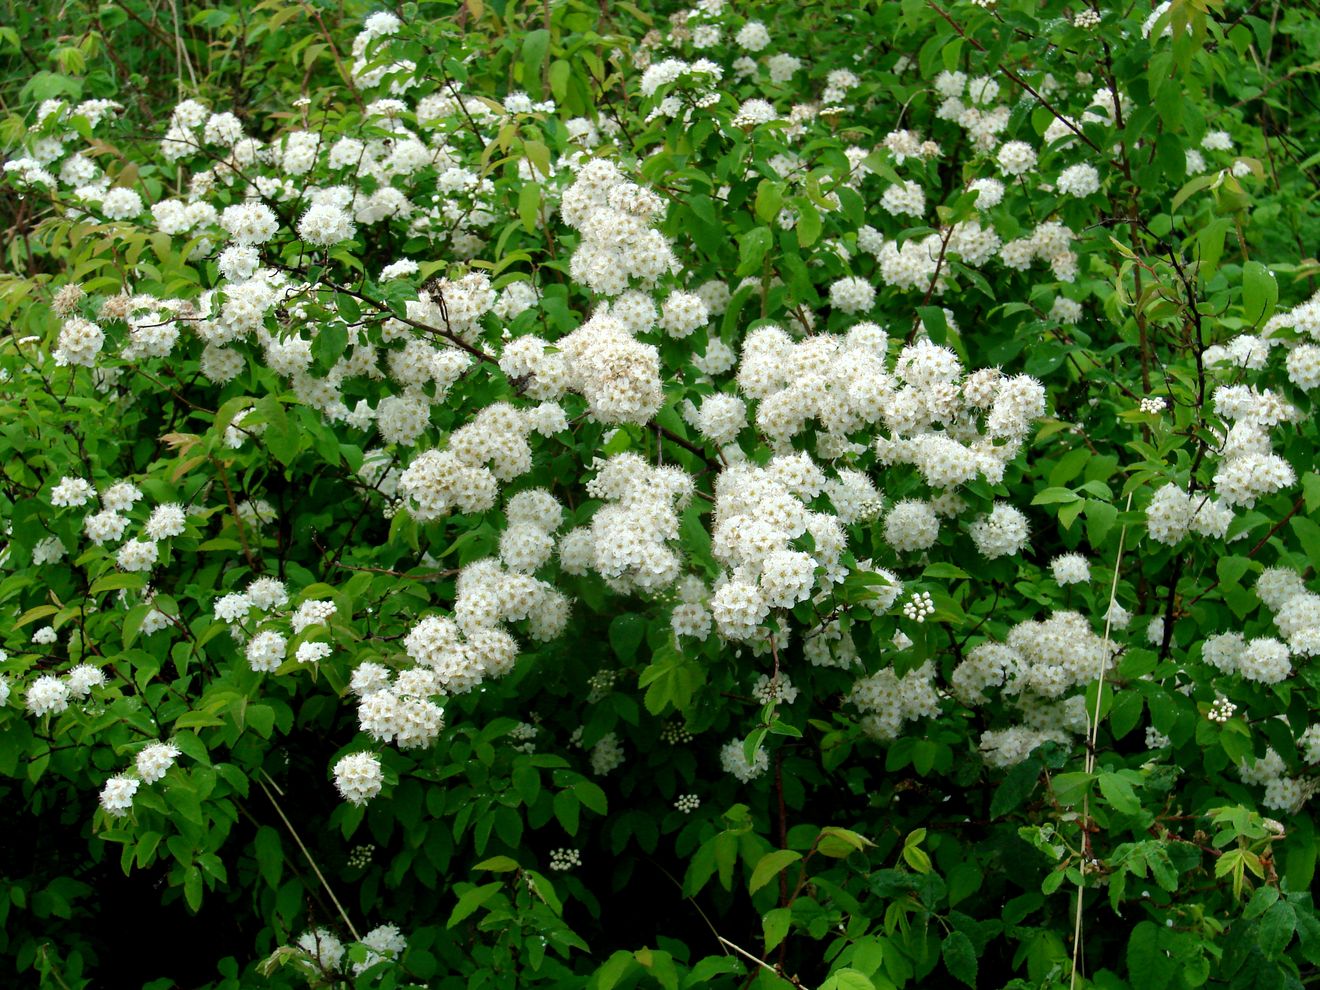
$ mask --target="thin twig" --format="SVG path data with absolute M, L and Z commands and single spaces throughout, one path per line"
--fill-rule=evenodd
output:
M 346 911 L 334 893 L 312 855 L 303 842 L 266 782 L 270 777 L 263 769 L 260 774 L 267 779 L 265 781 L 258 776 L 257 781 L 279 815 L 333 903 L 345 925 L 355 941 L 361 941 L 361 937 L 354 926 Z
M 1088 775 L 1094 772 L 1099 725 L 1101 717 L 1102 695 L 1109 655 L 1110 636 L 1118 581 L 1124 550 L 1127 525 L 1125 523 L 1121 531 L 1108 600 L 1109 604 L 1106 614 L 1094 713 L 1090 714 L 1085 761 L 1085 771 Z M 1077 893 L 1070 986 L 1070 990 L 1075 990 L 1077 985 L 1078 961 L 1082 939 L 1083 907 L 1086 868 L 1091 857 L 1089 826 L 1089 788 L 1083 795 L 1082 829 L 1083 833 L 1083 855 Z M 1129 492 L 1125 512 L 1130 511 L 1133 493 Z

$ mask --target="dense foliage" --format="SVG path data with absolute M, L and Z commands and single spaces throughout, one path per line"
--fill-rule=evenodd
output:
M 0 336 L 0 794 L 4 799 L 0 953 L 5 969 L 50 986 L 574 987 L 1079 988 L 1299 987 L 1320 978 L 1312 795 L 1320 783 L 1320 476 L 1316 472 L 1320 334 L 1313 142 L 1320 24 L 1303 6 L 1200 0 L 1122 7 L 1027 0 L 637 4 L 602 1 L 128 3 L 8 6 L 0 36 L 5 234 Z

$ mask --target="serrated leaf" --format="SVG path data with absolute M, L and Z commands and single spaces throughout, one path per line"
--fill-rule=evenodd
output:
M 977 956 L 975 948 L 969 937 L 961 931 L 954 930 L 945 938 L 942 948 L 942 956 L 949 973 L 966 986 L 975 988 L 977 977 Z
M 474 869 L 496 872 L 511 872 L 520 869 L 519 864 L 510 857 L 501 855 L 487 859 L 475 864 Z
M 1141 804 L 1131 784 L 1128 780 L 1116 773 L 1102 773 L 1098 779 L 1099 788 L 1101 793 L 1112 808 L 1122 814 L 1131 815 L 1139 813 L 1141 809 Z
M 492 898 L 504 885 L 500 882 L 492 882 L 469 890 L 460 895 L 458 902 L 451 913 L 447 923 L 447 928 L 452 928 L 471 915 L 483 904 Z
M 759 860 L 752 873 L 749 883 L 749 892 L 753 893 L 762 888 L 789 865 L 801 859 L 801 854 L 793 850 L 780 849 L 768 853 Z

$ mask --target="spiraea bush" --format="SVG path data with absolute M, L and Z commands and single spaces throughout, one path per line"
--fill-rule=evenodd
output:
M 601 2 L 271 3 L 89 6 L 56 35 L 17 13 L 6 47 L 1 459 L 0 783 L 7 846 L 0 897 L 5 968 L 49 986 L 763 988 L 1284 988 L 1320 978 L 1312 796 L 1320 783 L 1320 497 L 1314 391 L 1320 383 L 1313 137 L 1320 36 L 1306 11 L 1277 4 L 1177 0 L 1153 8 L 1026 1 L 633 4 Z

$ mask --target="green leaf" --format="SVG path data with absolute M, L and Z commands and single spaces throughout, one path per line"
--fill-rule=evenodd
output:
M 1112 808 L 1122 814 L 1131 815 L 1139 813 L 1141 809 L 1141 804 L 1128 780 L 1116 773 L 1103 773 L 1098 777 L 1099 789 Z
M 755 211 L 757 216 L 763 223 L 770 224 L 776 220 L 782 207 L 785 187 L 784 183 L 762 178 L 758 185 L 755 200 Z
M 537 99 L 543 98 L 542 70 L 551 40 L 550 32 L 543 28 L 529 31 L 525 36 L 522 47 L 523 87 Z
M 203 879 L 199 868 L 195 864 L 186 868 L 184 876 L 184 892 L 185 900 L 190 910 L 195 913 L 201 909 L 203 898 Z
M 536 229 L 541 201 L 541 186 L 537 183 L 532 182 L 524 184 L 519 193 L 518 206 L 518 215 L 525 230 L 530 233 Z
M 1033 757 L 1012 767 L 996 790 L 991 801 L 990 814 L 992 818 L 999 818 L 1017 808 L 1026 800 L 1037 785 L 1042 767 L 1040 759 Z
M 1130 936 L 1126 952 L 1129 974 L 1139 977 L 1133 981 L 1144 990 L 1164 990 L 1172 980 L 1174 973 L 1174 962 L 1166 953 L 1161 944 L 1163 931 L 1151 921 L 1141 921 L 1134 927 Z
M 1069 488 L 1059 487 L 1050 487 L 1039 492 L 1033 497 L 1031 505 L 1039 505 L 1076 502 L 1081 498 Z
M 611 956 L 596 972 L 596 990 L 612 990 L 629 971 L 638 965 L 632 953 L 622 950 L 617 950 Z
M 1281 956 L 1291 941 L 1296 928 L 1296 911 L 1290 902 L 1281 900 L 1277 902 L 1264 913 L 1257 926 L 1256 943 L 1266 958 L 1273 960 Z
M 1247 261 L 1243 266 L 1243 295 L 1244 315 L 1247 323 L 1254 327 L 1266 320 L 1272 315 L 1278 296 L 1278 286 L 1275 277 L 1265 265 L 1255 261 Z
M 319 366 L 325 369 L 330 369 L 346 350 L 348 341 L 348 329 L 345 323 L 337 320 L 331 320 L 320 326 L 311 348 L 313 356 Z M 344 299 L 350 299 L 345 295 Z
M 768 227 L 760 226 L 747 231 L 739 237 L 739 251 L 740 263 L 735 273 L 739 276 L 746 276 L 758 271 L 772 244 L 772 232 Z
M 259 871 L 268 885 L 278 890 L 283 870 L 284 856 L 279 833 L 271 826 L 262 826 L 258 831 L 254 840 L 254 849 Z
M 609 642 L 618 658 L 626 663 L 633 659 L 644 638 L 646 630 L 646 622 L 641 616 L 631 613 L 617 615 L 612 621 L 608 631 Z
M 475 864 L 474 869 L 496 872 L 511 872 L 520 869 L 520 865 L 510 857 L 501 855 L 490 858 Z
M 282 405 L 274 395 L 267 395 L 256 403 L 255 410 L 268 427 L 263 435 L 263 442 L 272 455 L 286 466 L 292 463 L 299 451 L 300 439 L 297 430 L 292 425 Z
M 777 947 L 787 935 L 791 924 L 791 909 L 781 907 L 770 910 L 762 918 L 763 939 L 766 953 L 768 953 Z
M 1285 844 L 1285 860 L 1284 879 L 1287 889 L 1294 892 L 1309 890 L 1316 872 L 1317 852 L 1314 824 L 1309 817 L 1298 815 L 1290 825 L 1288 840 Z
M 819 211 L 815 205 L 803 197 L 796 197 L 794 203 L 799 215 L 795 230 L 797 240 L 800 247 L 805 248 L 809 247 L 817 241 L 823 229 L 823 224 Z
M 577 834 L 580 816 L 580 802 L 576 794 L 570 791 L 564 790 L 556 794 L 553 803 L 553 810 L 556 818 L 564 829 L 570 836 Z
M 604 790 L 592 781 L 583 779 L 576 782 L 573 786 L 573 791 L 582 805 L 599 815 L 606 815 L 608 811 L 608 802 Z
M 962 932 L 954 930 L 945 938 L 942 948 L 942 956 L 949 973 L 966 986 L 975 988 L 977 976 L 977 956 L 975 948 L 969 937 Z
M 946 316 L 942 307 L 933 306 L 918 307 L 916 311 L 928 338 L 936 345 L 942 345 L 946 342 L 949 330 Z
M 493 882 L 470 889 L 460 895 L 459 899 L 448 920 L 447 927 L 452 928 L 471 915 L 483 904 L 492 898 L 503 886 L 503 882 Z
M 530 806 L 535 804 L 541 790 L 541 777 L 537 768 L 526 764 L 514 766 L 512 773 L 512 783 L 524 805 Z
M 362 314 L 360 303 L 355 297 L 343 292 L 335 292 L 335 307 L 346 324 L 355 324 L 360 322 Z M 327 325 L 334 325 L 335 321 L 329 321 Z M 321 330 L 325 329 L 324 325 Z
M 851 968 L 845 968 L 837 971 L 829 976 L 818 990 L 876 990 L 875 985 L 869 978 L 859 971 Z
M 749 883 L 749 892 L 754 893 L 765 885 L 792 863 L 802 859 L 801 854 L 793 850 L 780 849 L 770 852 L 760 859 L 753 871 Z
M 1118 690 L 1114 698 L 1109 716 L 1109 723 L 1114 739 L 1121 739 L 1135 728 L 1140 719 L 1144 706 L 1144 697 L 1140 692 L 1132 689 Z

